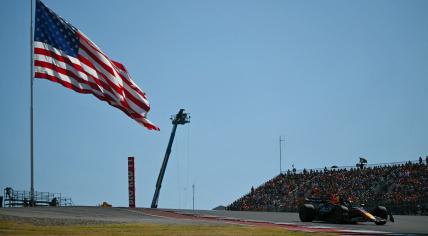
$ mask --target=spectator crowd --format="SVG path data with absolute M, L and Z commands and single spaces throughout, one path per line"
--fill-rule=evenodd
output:
M 279 175 L 255 189 L 252 187 L 250 192 L 234 202 L 227 207 L 228 210 L 275 211 L 297 211 L 300 204 L 308 197 L 327 197 L 334 194 L 347 198 L 356 204 L 366 204 L 367 207 L 379 205 L 383 205 L 387 207 L 395 214 L 427 214 L 428 208 L 428 156 L 424 164 L 421 158 L 417 161 L 400 164 L 369 167 L 365 166 L 358 168 L 344 169 L 304 170 L 298 173 L 294 170 Z

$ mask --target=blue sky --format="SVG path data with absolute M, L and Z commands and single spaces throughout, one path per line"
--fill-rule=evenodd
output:
M 84 33 L 112 58 L 126 65 L 136 83 L 146 92 L 151 103 L 150 120 L 161 128 L 160 132 L 147 131 L 120 111 L 88 95 L 79 94 L 46 80 L 35 80 L 35 186 L 37 191 L 63 192 L 77 204 L 94 205 L 106 200 L 116 206 L 127 206 L 127 156 L 136 156 L 137 206 L 149 207 L 172 126 L 168 118 L 182 108 L 191 113 L 191 124 L 179 127 L 160 196 L 159 207 L 178 208 L 191 208 L 191 184 L 196 184 L 196 207 L 202 209 L 228 204 L 258 185 L 277 175 L 279 171 L 279 135 L 285 136 L 283 168 L 316 168 L 334 165 L 354 165 L 359 156 L 365 156 L 372 163 L 413 160 L 428 155 L 428 14 L 428 1 L 237 1 L 120 1 L 84 0 L 64 1 L 44 0 L 45 4 Z M 30 188 L 29 134 L 29 1 L 3 0 L 0 12 L 0 45 L 3 56 L 0 60 L 2 70 L 0 104 L 2 108 L 0 128 L 0 189 L 9 186 L 21 190 Z

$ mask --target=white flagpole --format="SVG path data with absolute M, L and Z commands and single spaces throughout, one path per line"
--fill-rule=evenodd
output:
M 35 207 L 34 190 L 34 146 L 33 119 L 33 0 L 30 0 L 30 148 L 31 170 L 31 197 L 30 195 L 31 199 L 30 205 Z

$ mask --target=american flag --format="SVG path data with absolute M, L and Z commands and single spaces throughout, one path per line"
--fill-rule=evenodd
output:
M 35 78 L 46 79 L 60 84 L 79 93 L 91 94 L 113 106 L 121 110 L 130 117 L 150 130 L 159 130 L 159 128 L 149 121 L 146 117 L 150 109 L 150 105 L 145 93 L 134 83 L 125 67 L 120 63 L 112 60 L 104 53 L 87 37 L 79 30 L 63 19 L 43 4 L 40 0 L 36 0 L 35 28 L 34 41 L 34 64 Z

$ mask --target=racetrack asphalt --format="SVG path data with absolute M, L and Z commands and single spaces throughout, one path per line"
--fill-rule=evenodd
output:
M 8 220 L 31 223 L 42 225 L 55 225 L 78 224 L 123 223 L 143 223 L 166 224 L 212 224 L 213 222 L 202 221 L 194 222 L 185 219 L 171 218 L 145 213 L 145 208 L 123 208 L 119 207 L 109 208 L 96 207 L 78 206 L 72 207 L 44 207 L 22 208 L 0 208 L 0 220 Z M 218 224 L 222 222 L 214 223 Z
M 378 226 L 373 223 L 363 223 L 348 225 L 329 224 L 321 222 L 305 223 L 300 222 L 299 218 L 297 213 L 273 212 L 216 211 L 208 210 L 175 210 L 171 209 L 125 208 L 73 207 L 37 207 L 35 208 L 0 208 L 0 219 L 27 222 L 44 225 L 49 224 L 86 224 L 109 223 L 143 223 L 166 224 L 203 224 L 207 225 L 230 224 L 258 225 L 275 226 L 279 225 L 294 230 L 317 229 L 314 231 L 319 231 L 323 229 L 330 230 L 348 232 L 369 232 L 365 235 L 428 235 L 428 216 L 411 216 L 399 215 L 395 216 L 395 222 L 387 222 L 387 224 L 382 226 Z
M 329 227 L 343 229 L 367 231 L 378 231 L 396 234 L 407 234 L 428 235 L 428 216 L 394 215 L 395 222 L 388 221 L 385 225 L 376 225 L 370 222 L 366 222 L 357 224 L 331 224 L 323 222 L 318 222 L 306 223 L 300 221 L 298 213 L 279 212 L 260 212 L 238 211 L 213 211 L 195 211 L 196 214 L 205 215 L 203 214 L 225 217 L 229 217 L 260 221 L 266 221 L 276 223 L 289 223 L 309 227 Z M 192 210 L 174 210 L 178 212 L 192 213 Z

